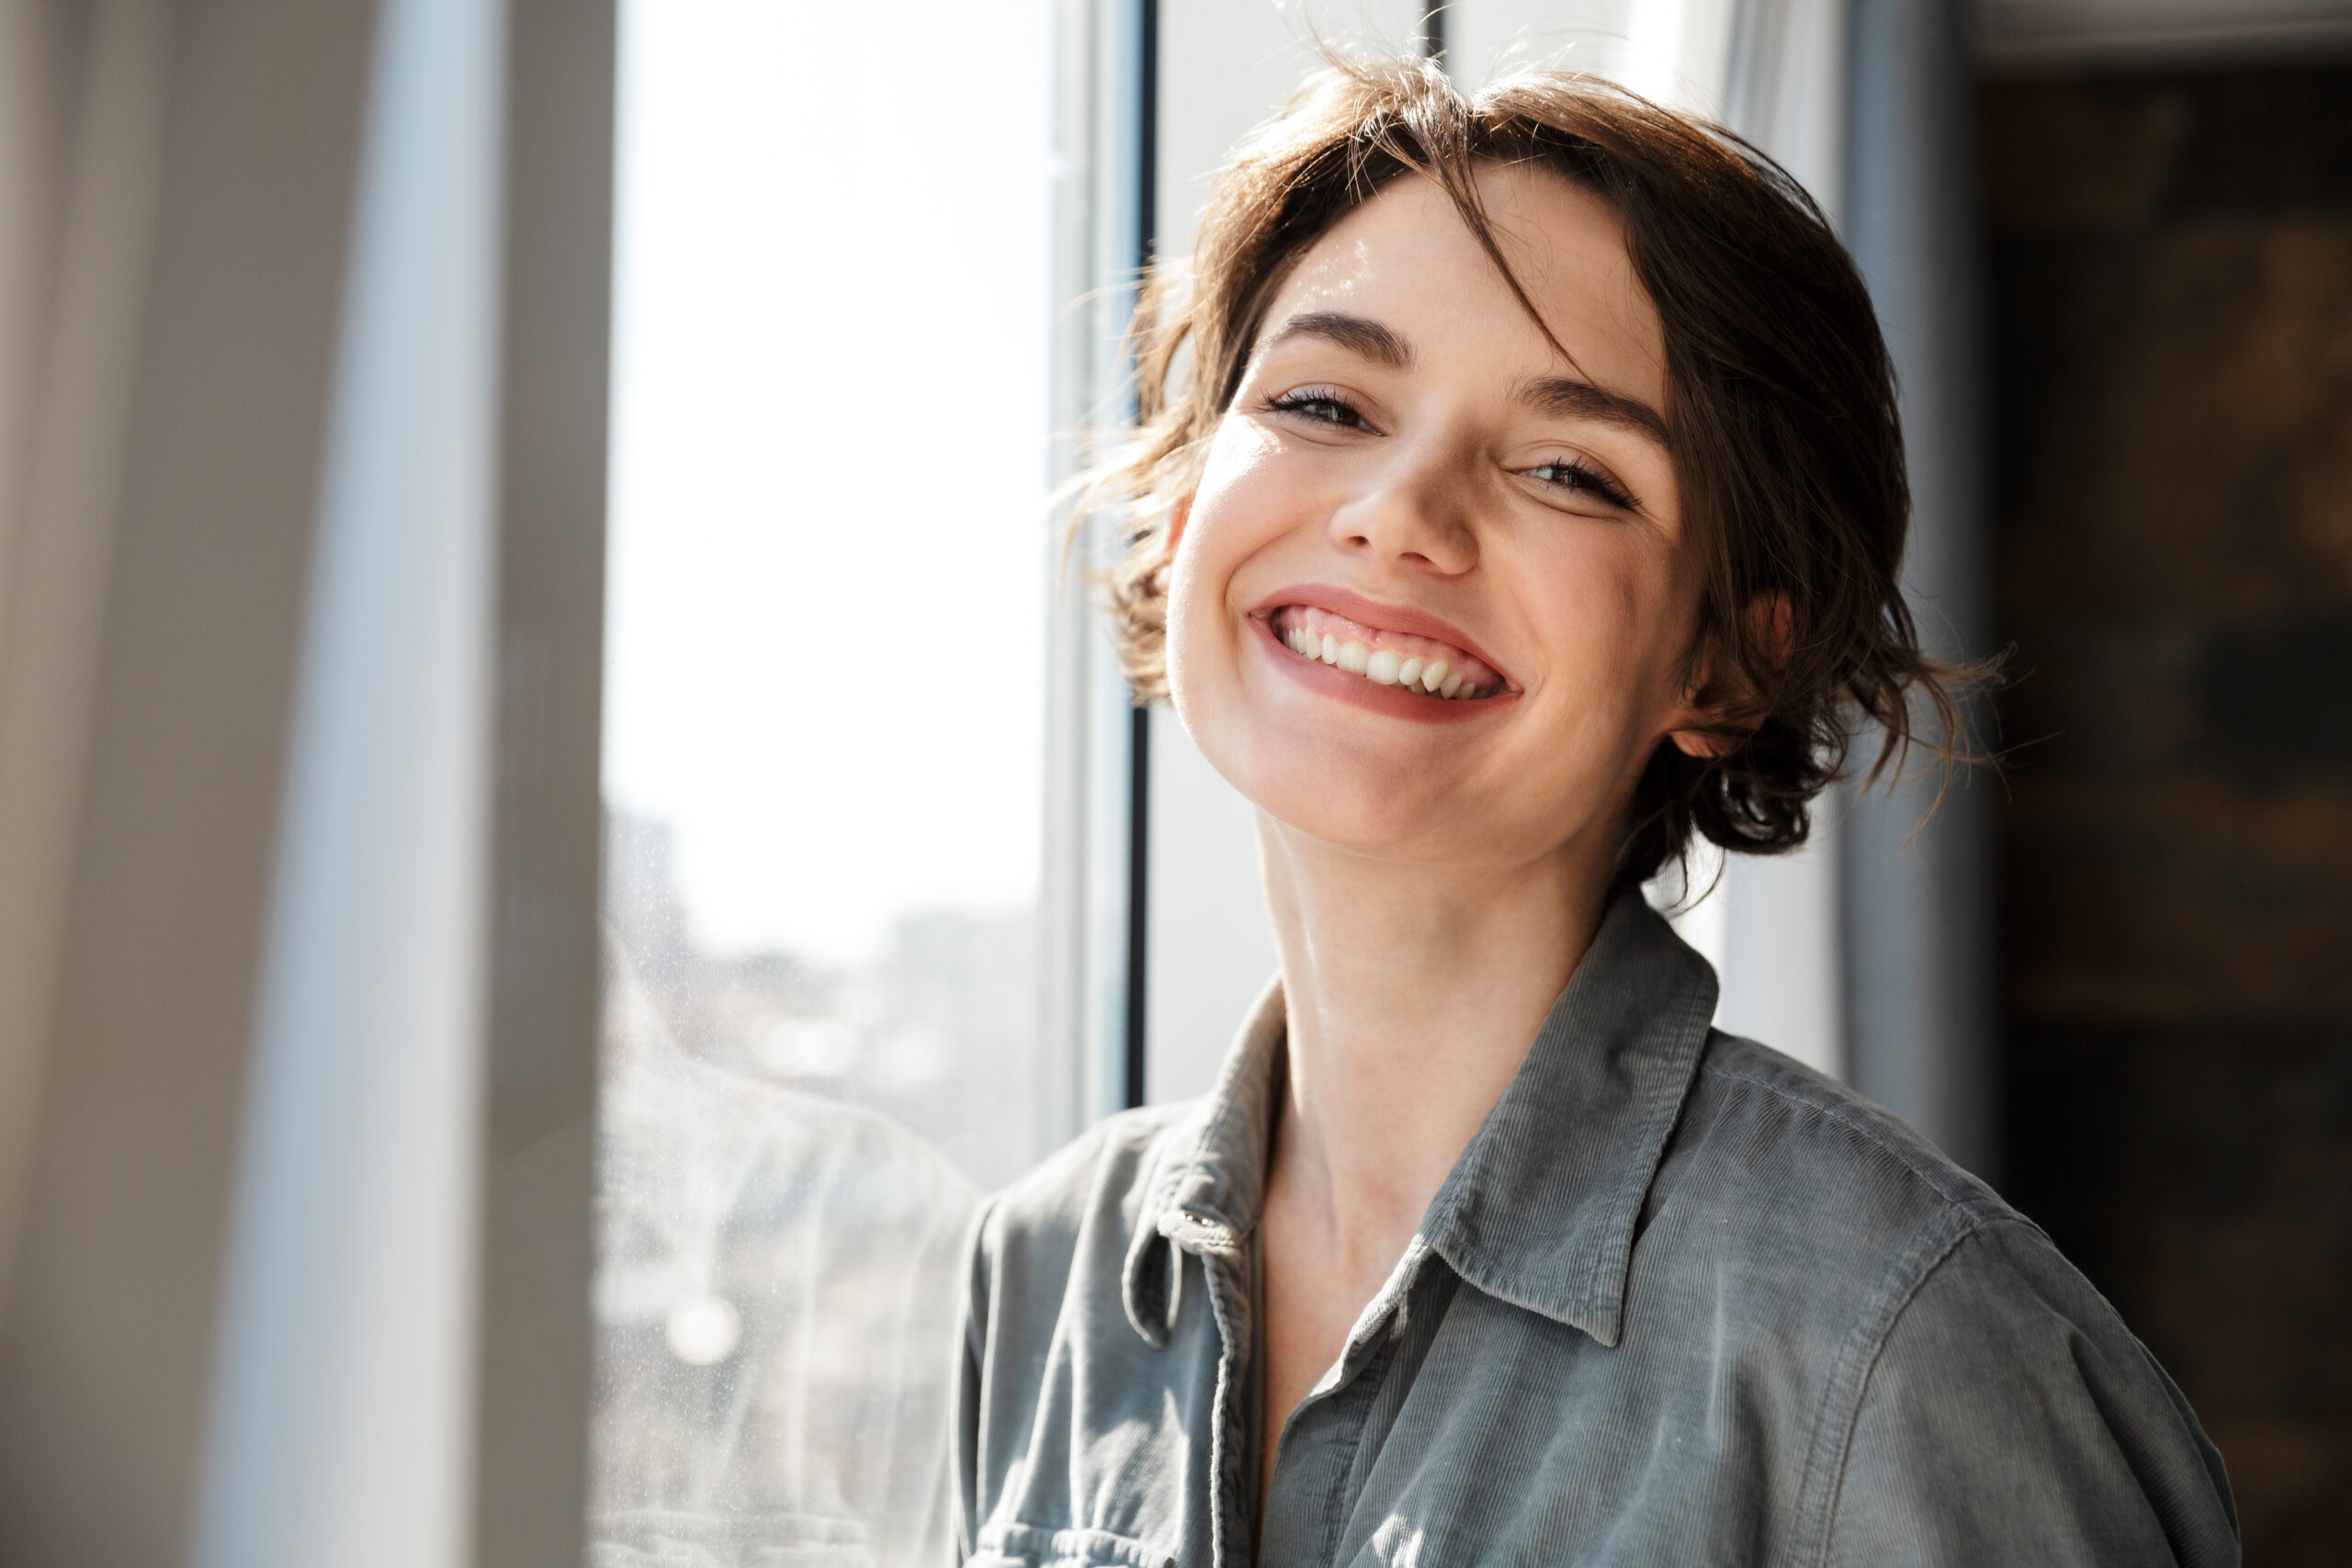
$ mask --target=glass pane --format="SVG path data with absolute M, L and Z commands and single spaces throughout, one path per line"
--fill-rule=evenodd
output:
M 592 1535 L 598 1564 L 910 1563 L 945 1522 L 945 1441 L 958 1247 L 980 1193 L 1038 1158 L 1071 1098 L 1068 1069 L 1037 1048 L 1035 934 L 1043 750 L 1050 69 L 1047 0 L 823 6 L 775 0 L 624 0 L 605 785 L 607 965 Z

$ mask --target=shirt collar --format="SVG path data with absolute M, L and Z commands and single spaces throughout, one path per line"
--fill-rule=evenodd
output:
M 1700 1059 L 1718 995 L 1715 974 L 1633 889 L 1615 896 L 1574 975 L 1540 1028 L 1523 1063 L 1430 1204 L 1420 1235 L 1466 1281 L 1489 1294 L 1578 1328 L 1607 1347 L 1619 1343 L 1634 1227 Z M 1130 1247 L 1123 1286 L 1129 1320 L 1148 1341 L 1164 1343 L 1177 1307 L 1173 1250 L 1236 1256 L 1258 1218 L 1286 1017 L 1278 983 L 1263 994 L 1241 1029 L 1213 1092 L 1163 1144 L 1169 1156 L 1147 1182 L 1145 1210 Z
M 1210 1257 L 1237 1258 L 1257 1221 L 1261 1201 L 1286 1031 L 1286 1006 L 1278 979 L 1266 987 L 1246 1017 L 1212 1091 L 1159 1145 L 1168 1155 L 1145 1181 L 1145 1204 L 1131 1241 L 1123 1275 L 1124 1303 L 1132 1326 L 1155 1347 L 1166 1344 L 1177 1314 L 1182 1273 L 1173 1255 L 1179 1249 Z

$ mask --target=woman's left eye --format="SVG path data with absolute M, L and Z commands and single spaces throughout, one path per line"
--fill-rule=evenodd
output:
M 1634 510 L 1634 499 L 1611 477 L 1573 457 L 1560 457 L 1522 471 L 1541 482 L 1568 491 L 1590 495 L 1620 509 Z

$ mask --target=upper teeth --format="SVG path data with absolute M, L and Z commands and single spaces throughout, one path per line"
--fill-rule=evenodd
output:
M 1319 633 L 1295 621 L 1283 634 L 1285 644 L 1296 654 L 1386 685 L 1400 686 L 1445 698 L 1468 697 L 1476 694 L 1465 684 L 1464 674 L 1444 656 L 1401 655 L 1392 649 L 1373 648 L 1359 639 L 1341 639 L 1329 633 Z

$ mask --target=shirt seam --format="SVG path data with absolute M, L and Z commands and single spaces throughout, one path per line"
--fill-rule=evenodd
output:
M 1791 1559 L 1813 1568 L 1828 1568 L 1836 1519 L 1860 1414 L 1873 1372 L 1902 1318 L 1930 1278 L 1965 1241 L 1987 1228 L 1992 1217 L 1954 1205 L 1932 1216 L 1889 1273 L 1889 1282 L 1879 1302 L 1861 1317 L 1823 1389 L 1804 1473 L 1800 1487 L 1801 1508 Z M 1833 1422 L 1831 1410 L 1840 1404 L 1844 1409 Z

